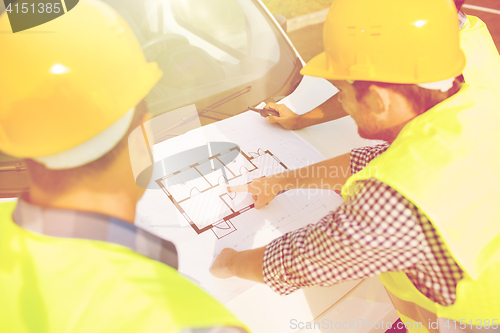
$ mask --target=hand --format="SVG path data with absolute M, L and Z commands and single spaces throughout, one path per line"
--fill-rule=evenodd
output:
M 262 178 L 257 178 L 247 184 L 235 186 L 232 186 L 227 188 L 229 192 L 248 192 L 252 194 L 252 198 L 255 200 L 254 207 L 257 209 L 259 209 L 266 205 L 272 200 L 273 200 L 278 193 L 285 189 L 277 181 L 269 177 L 264 177 Z
M 303 128 L 300 123 L 300 115 L 296 114 L 285 105 L 283 104 L 268 103 L 264 108 L 269 108 L 278 111 L 280 115 L 279 117 L 273 116 L 268 116 L 264 119 L 270 123 L 278 123 L 283 127 L 287 129 L 292 130 Z
M 230 248 L 226 248 L 218 255 L 210 269 L 211 274 L 218 278 L 225 279 L 232 277 L 237 277 L 261 283 L 264 283 L 262 267 L 263 267 L 263 260 L 265 252 L 265 247 L 261 247 L 256 249 L 247 250 L 239 252 Z
M 239 252 L 233 249 L 229 248 L 225 248 L 216 258 L 211 268 L 210 269 L 210 273 L 214 276 L 218 278 L 225 279 L 235 276 L 234 267 L 236 257 Z

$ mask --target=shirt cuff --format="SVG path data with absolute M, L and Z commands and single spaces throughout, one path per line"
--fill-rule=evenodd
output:
M 274 240 L 266 246 L 263 262 L 263 277 L 264 281 L 272 290 L 281 295 L 287 295 L 301 288 L 287 284 L 287 278 L 284 259 L 284 241 L 285 243 L 284 235 Z

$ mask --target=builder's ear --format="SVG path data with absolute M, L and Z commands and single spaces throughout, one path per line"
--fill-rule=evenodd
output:
M 374 85 L 369 86 L 368 102 L 370 105 L 371 110 L 379 114 L 383 114 L 388 112 L 390 108 L 391 104 L 391 95 L 393 92 L 388 89 Z

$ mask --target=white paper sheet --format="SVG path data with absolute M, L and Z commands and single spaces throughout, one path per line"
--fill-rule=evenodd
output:
M 225 166 L 227 182 L 223 179 L 221 169 L 195 179 L 187 177 L 203 164 L 212 161 L 190 165 L 175 174 L 180 177 L 185 173 L 187 181 L 169 183 L 167 175 L 159 182 L 164 189 L 148 189 L 138 205 L 137 224 L 156 233 L 165 238 L 174 242 L 178 250 L 180 266 L 179 271 L 207 290 L 222 302 L 226 302 L 251 287 L 254 283 L 235 278 L 223 280 L 215 278 L 208 271 L 215 257 L 225 247 L 243 250 L 263 246 L 282 234 L 315 222 L 342 203 L 342 199 L 333 191 L 305 190 L 291 190 L 280 195 L 267 206 L 259 210 L 250 207 L 253 201 L 249 193 L 227 193 L 227 185 L 245 184 L 254 178 L 300 167 L 321 161 L 325 158 L 313 147 L 298 135 L 277 125 L 267 123 L 256 113 L 248 112 L 243 114 L 187 133 L 156 145 L 154 151 L 156 161 L 175 154 L 182 150 L 198 146 L 202 136 L 206 142 L 222 141 L 236 143 L 241 149 L 240 155 Z

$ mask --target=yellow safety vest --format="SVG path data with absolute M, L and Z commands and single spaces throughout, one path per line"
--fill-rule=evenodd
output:
M 388 150 L 370 162 L 363 170 L 349 178 L 342 191 L 345 201 L 363 187 L 360 181 L 372 178 L 378 179 L 401 193 L 418 207 L 423 210 L 445 242 L 449 252 L 464 271 L 464 278 L 458 283 L 456 302 L 450 306 L 442 306 L 430 300 L 417 290 L 404 272 L 390 272 L 381 274 L 380 278 L 388 291 L 403 322 L 409 322 L 410 332 L 417 331 L 446 332 L 446 328 L 459 328 L 496 324 L 500 325 L 500 125 L 500 96 L 485 89 L 464 85 L 462 89 L 455 95 L 415 118 L 404 127 Z
M 467 21 L 460 31 L 461 45 L 467 59 L 467 64 L 463 73 L 465 81 L 468 84 L 486 88 L 500 94 L 500 55 L 488 30 L 484 22 L 475 16 L 467 15 Z
M 178 274 L 176 270 L 160 262 L 155 261 L 117 244 L 81 239 L 56 238 L 30 232 L 13 223 L 11 216 L 16 203 L 1 203 L 0 208 L 0 332 L 11 333 L 35 332 L 40 333 L 82 332 L 131 333 L 145 332 L 158 333 L 180 332 L 186 328 L 207 328 L 219 326 L 245 327 L 219 303 L 199 288 Z

